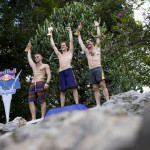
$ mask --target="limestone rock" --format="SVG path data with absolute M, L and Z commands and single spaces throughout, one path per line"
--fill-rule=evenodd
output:
M 11 132 L 17 129 L 17 128 L 22 126 L 26 124 L 26 120 L 21 117 L 16 117 L 14 120 L 5 124 L 2 130 L 4 132 Z
M 142 94 L 135 91 L 130 91 L 124 93 L 112 96 L 110 100 L 99 107 L 86 111 L 70 112 L 66 112 L 48 117 L 40 122 L 36 124 L 30 124 L 22 126 L 14 130 L 11 135 L 5 134 L 0 137 L 0 146 L 1 150 L 13 150 L 11 149 L 20 150 L 56 150 L 149 150 L 150 128 L 150 116 L 149 118 L 150 110 L 150 106 L 146 110 L 144 114 L 144 108 L 150 101 L 150 92 Z
M 20 117 L 16 117 L 12 122 L 16 123 L 18 126 L 19 127 L 24 126 L 22 125 L 26 125 L 26 120 L 24 118 Z
M 123 109 L 124 114 L 125 112 L 129 115 L 140 115 L 140 116 L 144 114 L 144 106 L 149 103 L 150 103 L 150 92 L 144 93 L 142 94 L 132 90 L 130 91 L 116 95 L 110 97 L 110 100 L 102 105 L 101 109 L 104 109 L 110 112 L 111 113 L 115 113 L 113 112 L 117 110 L 116 109 L 121 112 Z
M 0 123 L 0 131 L 3 129 L 4 125 L 3 123 Z
M 22 149 L 23 150 L 29 150 L 32 146 L 32 149 L 39 150 L 79 150 L 111 150 L 112 147 L 116 148 L 121 145 L 125 145 L 131 143 L 135 139 L 137 131 L 138 131 L 141 124 L 141 119 L 127 116 L 119 116 L 107 114 L 97 111 L 85 111 L 83 112 L 75 112 L 71 113 L 67 112 L 62 114 L 52 116 L 45 119 L 39 123 L 34 125 L 23 126 L 23 127 L 17 129 L 9 139 L 7 138 L 0 139 L 0 147 L 4 147 L 0 150 L 11 150 L 13 149 L 18 150 Z M 8 139 L 9 144 L 10 145 L 6 144 Z

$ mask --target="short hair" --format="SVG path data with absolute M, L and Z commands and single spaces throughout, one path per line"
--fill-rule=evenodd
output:
M 37 55 L 40 55 L 43 59 L 43 56 L 41 54 L 37 53 L 33 55 L 35 56 L 34 57 Z
M 60 44 L 65 43 L 68 48 L 68 42 L 67 41 L 63 41 L 59 44 L 62 45 Z

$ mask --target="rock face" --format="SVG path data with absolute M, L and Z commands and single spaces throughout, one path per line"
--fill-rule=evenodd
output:
M 124 147 L 117 149 L 120 150 L 150 150 L 150 104 L 147 106 L 146 106 L 143 119 L 142 125 L 139 131 L 135 140 L 132 144 L 127 145 Z
M 130 91 L 125 93 L 124 93 L 111 97 L 111 100 L 99 108 L 95 108 L 87 111 L 79 112 L 74 112 L 70 113 L 68 112 L 57 115 L 54 115 L 45 119 L 37 124 L 32 124 L 27 126 L 23 126 L 17 129 L 10 135 L 6 135 L 0 136 L 0 146 L 1 150 L 11 150 L 13 149 L 18 150 L 22 149 L 23 150 L 61 150 L 142 150 L 150 150 L 148 149 L 134 149 L 136 144 L 140 141 L 146 142 L 148 145 L 149 141 L 145 139 L 150 139 L 150 128 L 149 130 L 150 122 L 149 116 L 150 112 L 150 108 L 146 108 L 146 115 L 144 112 L 144 105 L 150 102 L 150 93 L 140 94 L 134 91 Z M 144 113 L 144 119 L 142 118 Z
M 122 110 L 125 114 L 125 112 L 129 115 L 141 115 L 139 116 L 143 115 L 144 111 L 144 107 L 149 101 L 150 103 L 150 92 L 144 93 L 142 94 L 132 90 L 132 91 L 127 92 L 112 96 L 111 95 L 110 101 L 107 102 L 102 105 L 102 109 L 106 111 L 107 112 L 113 113 L 114 112 L 117 110 Z

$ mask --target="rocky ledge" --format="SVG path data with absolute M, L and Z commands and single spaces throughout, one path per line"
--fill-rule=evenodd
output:
M 11 150 L 13 149 L 18 150 L 22 149 L 23 150 L 62 150 L 142 150 L 150 150 L 150 144 L 149 140 L 150 136 L 150 116 L 149 118 L 150 110 L 150 92 L 142 94 L 135 91 L 130 91 L 128 92 L 112 96 L 109 101 L 105 103 L 100 107 L 96 107 L 91 109 L 87 111 L 67 112 L 61 114 L 55 115 L 48 117 L 37 124 L 22 125 L 21 127 L 18 127 L 12 131 L 0 136 L 0 146 L 1 150 Z

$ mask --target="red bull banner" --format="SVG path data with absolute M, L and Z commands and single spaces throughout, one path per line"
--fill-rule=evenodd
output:
M 12 92 L 17 89 L 20 88 L 19 76 L 15 77 L 16 72 L 16 68 L 11 69 L 13 70 L 9 69 L 6 69 L 2 71 L 0 71 L 0 95 L 3 95 L 3 93 Z M 13 92 L 12 94 L 14 94 Z
M 16 75 L 18 76 L 15 76 L 16 72 L 16 68 L 11 69 L 13 70 L 9 69 L 7 69 L 0 71 L 0 95 L 2 95 L 2 98 L 4 105 L 6 117 L 6 120 L 8 123 L 9 119 L 10 107 L 12 96 L 12 94 L 15 94 L 16 90 L 16 89 L 20 88 L 19 76 L 21 72 L 21 71 Z

